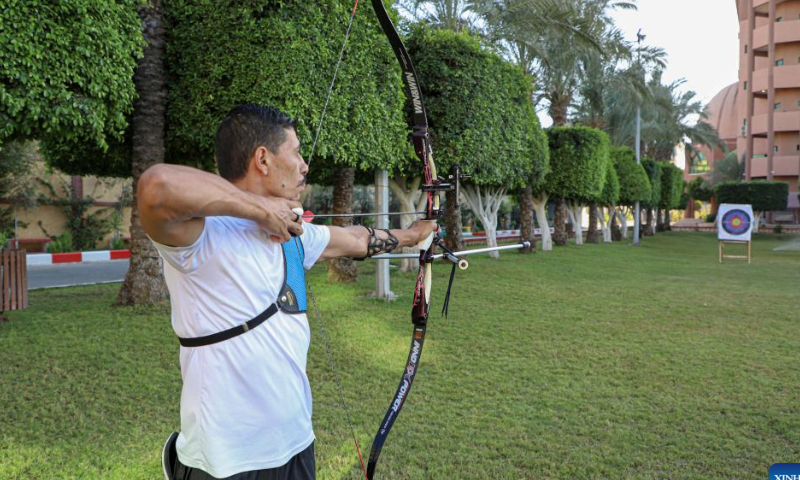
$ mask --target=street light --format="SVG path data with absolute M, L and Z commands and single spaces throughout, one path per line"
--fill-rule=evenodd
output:
M 641 162 L 641 113 L 640 102 L 637 103 L 636 120 L 635 146 L 636 162 L 639 166 Z M 640 245 L 641 218 L 640 203 L 637 199 L 635 203 L 634 221 L 633 244 L 635 247 Z M 641 45 L 646 37 L 642 32 L 640 28 L 637 34 L 637 67 L 641 68 Z

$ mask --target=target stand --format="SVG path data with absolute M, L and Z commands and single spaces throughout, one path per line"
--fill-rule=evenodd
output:
M 721 240 L 719 242 L 719 263 L 723 263 L 723 259 L 733 259 L 742 260 L 746 259 L 748 264 L 752 263 L 751 262 L 751 241 Z M 726 245 L 746 245 L 746 255 L 731 255 L 725 253 L 725 249 Z
M 718 218 L 719 262 L 720 263 L 727 259 L 747 260 L 748 264 L 751 263 L 751 239 L 753 220 L 752 206 L 746 205 L 722 204 L 719 208 L 717 218 Z M 736 255 L 726 254 L 725 249 L 726 245 L 742 245 L 746 246 L 746 255 Z

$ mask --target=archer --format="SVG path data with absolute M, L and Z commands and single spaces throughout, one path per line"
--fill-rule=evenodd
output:
M 216 134 L 215 153 L 219 176 L 184 166 L 158 164 L 142 174 L 137 191 L 140 220 L 163 260 L 165 279 L 170 293 L 173 328 L 181 343 L 180 360 L 183 383 L 180 407 L 181 433 L 173 433 L 164 448 L 164 472 L 169 480 L 209 480 L 214 478 L 260 480 L 283 478 L 302 480 L 315 478 L 314 435 L 311 422 L 312 402 L 306 367 L 310 336 L 306 313 L 305 269 L 335 257 L 369 257 L 422 242 L 439 229 L 435 222 L 415 221 L 408 229 L 376 230 L 359 226 L 345 228 L 305 224 L 296 211 L 309 169 L 301 154 L 294 121 L 274 107 L 243 105 L 232 110 L 221 123 Z

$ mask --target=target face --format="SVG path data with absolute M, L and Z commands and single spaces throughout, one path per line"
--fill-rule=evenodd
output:
M 748 212 L 740 209 L 732 209 L 724 214 L 721 220 L 721 225 L 724 231 L 732 235 L 741 235 L 746 233 L 750 230 L 751 218 Z

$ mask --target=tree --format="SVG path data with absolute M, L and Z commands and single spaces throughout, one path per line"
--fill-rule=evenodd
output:
M 647 174 L 651 188 L 651 193 L 648 199 L 642 202 L 642 206 L 646 211 L 646 220 L 643 232 L 645 236 L 654 236 L 656 231 L 655 224 L 655 213 L 661 198 L 661 192 L 662 162 L 649 158 L 642 158 L 642 164 Z
M 713 187 L 724 182 L 739 182 L 744 180 L 745 176 L 745 163 L 739 159 L 738 152 L 734 150 L 726 155 L 722 160 L 716 161 L 712 164 L 712 171 L 706 184 L 713 193 Z
M 0 209 L 0 237 L 8 239 L 16 236 L 16 229 L 17 223 L 16 211 L 18 207 L 30 208 L 35 206 L 37 202 L 35 194 L 35 180 L 32 172 L 36 157 L 34 142 L 21 141 L 7 142 L 0 150 L 0 201 L 9 205 L 8 209 Z M 1 241 L 0 248 L 4 248 L 7 241 Z
M 352 2 L 341 0 L 329 2 L 291 2 L 269 7 L 261 0 L 223 3 L 188 0 L 170 5 L 169 13 L 172 29 L 169 58 L 171 67 L 168 121 L 169 129 L 168 160 L 181 163 L 198 162 L 201 167 L 213 170 L 213 143 L 218 123 L 232 107 L 242 103 L 268 104 L 283 110 L 297 120 L 298 135 L 310 166 L 309 181 L 334 186 L 334 214 L 350 214 L 355 180 L 365 172 L 370 178 L 375 168 L 392 168 L 393 164 L 406 162 L 410 159 L 403 105 L 402 81 L 396 59 L 374 15 L 359 16 L 348 40 L 345 60 L 340 66 L 319 136 L 315 138 L 343 40 L 342 18 L 349 18 Z M 358 268 L 346 259 L 329 262 L 329 279 L 353 281 Z M 334 223 L 343 226 L 351 223 L 350 218 L 338 218 Z
M 407 45 L 421 80 L 439 174 L 444 174 L 453 164 L 460 164 L 461 170 L 471 178 L 462 184 L 461 191 L 474 214 L 479 217 L 486 231 L 489 246 L 496 246 L 497 213 L 507 192 L 521 186 L 532 178 L 541 177 L 546 168 L 546 154 L 539 124 L 530 101 L 531 85 L 523 71 L 480 45 L 479 39 L 469 34 L 419 26 L 413 29 Z M 447 222 L 448 238 L 460 228 L 460 218 L 457 226 Z M 448 197 L 449 208 L 454 199 Z
M 554 127 L 548 130 L 551 165 L 551 171 L 547 178 L 546 190 L 553 196 L 569 204 L 575 218 L 574 225 L 577 245 L 582 243 L 582 231 L 580 223 L 580 211 L 584 203 L 599 196 L 602 192 L 609 155 L 608 137 L 601 131 L 587 127 Z M 556 224 L 554 228 L 554 241 L 556 245 L 566 245 L 567 241 L 564 218 L 556 213 Z
M 609 244 L 612 240 L 611 221 L 619 201 L 620 189 L 620 183 L 617 174 L 614 162 L 610 159 L 607 165 L 607 169 L 604 187 L 600 196 L 596 199 L 595 204 L 596 214 L 601 224 L 601 230 L 603 234 L 603 241 Z M 607 222 L 603 208 L 607 208 L 609 213 Z
M 680 204 L 681 200 L 681 196 L 684 190 L 683 171 L 677 167 L 670 163 L 662 162 L 661 191 L 661 196 L 658 208 L 664 213 L 663 221 L 657 214 L 657 227 L 658 231 L 663 231 L 670 230 L 670 209 L 677 208 Z
M 12 140 L 39 139 L 47 137 L 83 138 L 101 148 L 107 148 L 109 138 L 120 138 L 127 125 L 124 115 L 131 111 L 136 91 L 132 76 L 143 45 L 139 19 L 136 14 L 137 0 L 78 0 L 72 1 L 6 0 L 0 12 L 0 91 L 0 145 Z
M 697 177 L 686 185 L 686 193 L 688 200 L 687 209 L 690 201 L 694 205 L 700 204 L 703 205 L 709 202 L 711 202 L 714 196 L 714 190 L 709 181 L 701 177 Z M 706 214 L 701 211 L 703 218 Z
M 614 162 L 620 185 L 619 205 L 616 214 L 619 215 L 621 226 L 621 238 L 627 238 L 627 218 L 636 202 L 646 201 L 651 196 L 651 188 L 647 173 L 642 165 L 636 163 L 634 151 L 628 147 L 613 147 L 611 151 L 611 156 Z M 612 212 L 612 217 L 609 222 L 614 223 L 616 215 Z
M 714 188 L 718 203 L 737 204 L 748 204 L 752 206 L 755 216 L 753 223 L 754 232 L 758 232 L 760 221 L 765 212 L 787 209 L 789 190 L 789 184 L 785 182 L 756 180 L 745 182 L 722 182 Z

